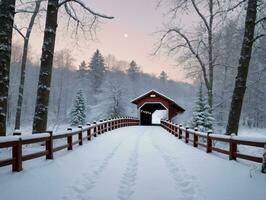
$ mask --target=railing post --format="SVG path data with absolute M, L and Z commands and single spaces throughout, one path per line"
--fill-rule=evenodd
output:
M 106 119 L 103 120 L 102 129 L 102 133 L 105 133 L 106 132 L 105 129 L 106 126 L 105 125 L 106 121 L 105 123 Z
M 174 129 L 174 133 L 175 137 L 178 137 L 178 124 L 175 124 Z
M 100 124 L 98 126 L 98 134 L 101 135 L 102 131 L 102 122 L 104 121 L 100 120 Z
M 46 149 L 48 152 L 47 156 L 46 154 L 46 159 L 53 159 L 53 137 L 52 136 L 53 132 L 51 131 L 48 132 L 50 136 L 49 135 L 49 140 L 46 141 Z
M 90 141 L 91 139 L 91 128 L 88 128 L 87 131 L 87 140 Z M 89 126 L 92 124 L 88 123 L 85 125 Z
M 195 131 L 193 137 L 193 147 L 198 147 L 198 135 L 196 133 L 198 130 L 198 128 L 195 128 L 194 131 Z
M 182 129 L 182 124 L 180 124 L 179 127 L 179 132 L 178 139 L 182 139 L 182 131 L 181 127 Z
M 93 128 L 93 136 L 96 137 L 97 137 L 97 124 L 94 120 L 93 124 L 96 126 Z
M 105 119 L 104 128 L 104 132 L 107 132 L 108 130 L 108 119 Z
M 261 172 L 264 173 L 266 173 L 266 145 L 265 143 L 264 148 L 263 159 Z
M 105 118 L 102 123 L 102 134 L 105 133 Z
M 186 127 L 185 134 L 185 143 L 189 143 L 189 135 L 188 131 L 189 127 Z
M 111 119 L 111 130 L 114 130 L 114 119 Z
M 234 142 L 232 138 L 230 139 L 229 154 L 229 160 L 236 160 L 237 145 L 235 141 Z
M 78 132 L 79 145 L 83 145 L 83 141 L 82 134 L 83 132 L 82 125 L 80 125 L 77 127 L 81 129 L 79 133 Z
M 175 127 L 173 123 L 171 125 L 171 132 L 173 136 L 175 133 Z
M 12 156 L 13 160 L 12 167 L 12 171 L 15 172 L 15 171 L 18 172 L 22 171 L 23 167 L 22 169 L 22 141 L 20 137 L 19 139 L 16 143 L 12 148 Z
M 67 137 L 68 148 L 66 149 L 70 150 L 73 150 L 73 145 L 72 132 L 71 134 L 72 128 L 68 128 L 67 130 L 71 132 L 70 133 Z
M 121 126 L 121 119 L 118 119 L 118 127 L 116 128 L 120 128 Z
M 211 153 L 212 151 L 212 140 L 210 136 L 208 135 L 212 134 L 212 131 L 208 131 L 207 136 L 207 144 L 206 151 L 207 153 Z

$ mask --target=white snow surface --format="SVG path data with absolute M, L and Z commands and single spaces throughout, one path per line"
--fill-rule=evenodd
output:
M 74 148 L 74 151 L 55 153 L 55 160 L 46 160 L 42 158 L 35 160 L 23 162 L 24 171 L 17 173 L 12 173 L 9 167 L 0 168 L 0 189 L 1 199 L 10 200 L 20 199 L 24 200 L 61 200 L 131 200 L 228 200 L 234 199 L 245 200 L 264 200 L 266 195 L 266 176 L 244 164 L 228 160 L 192 147 L 177 139 L 159 126 L 136 126 L 117 129 L 95 138 L 90 142 L 85 142 L 83 146 Z

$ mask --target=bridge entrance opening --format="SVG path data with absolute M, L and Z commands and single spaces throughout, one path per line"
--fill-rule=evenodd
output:
M 168 115 L 168 109 L 160 103 L 146 103 L 138 109 L 140 109 L 140 124 L 143 125 L 153 125 L 160 124 L 160 120 L 162 119 L 166 119 Z

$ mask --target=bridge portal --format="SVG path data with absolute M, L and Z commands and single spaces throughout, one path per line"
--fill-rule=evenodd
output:
M 183 113 L 185 110 L 175 102 L 175 101 L 168 97 L 154 90 L 151 90 L 146 93 L 132 100 L 132 103 L 136 104 L 138 109 L 138 113 L 140 120 L 140 124 L 143 125 L 150 125 L 154 124 L 152 122 L 153 116 L 156 111 L 162 110 L 166 111 L 166 115 L 162 118 L 165 119 L 170 120 L 175 116 L 178 114 Z

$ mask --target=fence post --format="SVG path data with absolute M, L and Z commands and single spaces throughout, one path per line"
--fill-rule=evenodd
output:
M 105 133 L 105 118 L 102 123 L 102 134 Z
M 91 140 L 91 128 L 87 128 L 87 139 L 88 141 Z M 88 123 L 85 125 L 89 126 L 92 124 Z
M 207 153 L 211 153 L 212 151 L 212 140 L 210 136 L 208 135 L 212 134 L 212 131 L 208 131 L 207 136 L 207 146 L 206 151 Z
M 182 139 L 182 132 L 181 127 L 182 129 L 182 124 L 180 124 L 179 127 L 179 134 L 178 139 Z
M 114 122 L 112 117 L 111 122 L 111 130 L 114 130 Z
M 230 141 L 229 154 L 229 160 L 236 160 L 237 145 L 233 140 L 231 137 Z
M 12 167 L 12 171 L 15 172 L 15 171 L 18 172 L 22 171 L 23 167 L 22 169 L 22 141 L 20 137 L 19 139 L 16 143 L 12 148 L 12 156 L 13 160 Z
M 73 146 L 72 133 L 71 134 L 72 128 L 69 128 L 66 130 L 70 131 L 69 135 L 67 137 L 68 148 L 66 149 L 70 150 L 73 150 Z
M 175 124 L 174 128 L 175 126 L 175 132 L 174 130 L 175 134 L 174 132 L 175 137 L 178 137 L 178 124 Z
M 95 120 L 93 123 L 95 126 L 93 130 L 93 136 L 96 137 L 97 137 L 97 124 Z
M 265 143 L 264 148 L 263 159 L 261 172 L 264 173 L 266 173 L 266 145 Z
M 194 131 L 195 131 L 193 137 L 193 147 L 198 147 L 198 135 L 196 133 L 198 130 L 198 128 L 195 128 Z
M 185 134 L 185 143 L 188 143 L 189 141 L 189 135 L 188 131 L 189 127 L 186 127 Z
M 83 141 L 82 134 L 83 132 L 82 125 L 80 125 L 77 127 L 81 129 L 82 130 L 78 133 L 79 145 L 83 145 Z
M 103 120 L 102 129 L 102 133 L 105 133 L 105 123 L 106 119 Z
M 175 124 L 172 123 L 171 126 L 171 131 L 172 135 L 175 135 Z
M 53 132 L 51 131 L 47 132 L 49 133 L 49 140 L 46 141 L 46 149 L 48 152 L 47 156 L 46 154 L 46 159 L 53 159 L 53 137 L 52 136 Z
M 100 120 L 100 124 L 98 126 L 98 134 L 101 135 L 102 131 L 102 124 L 103 120 Z

